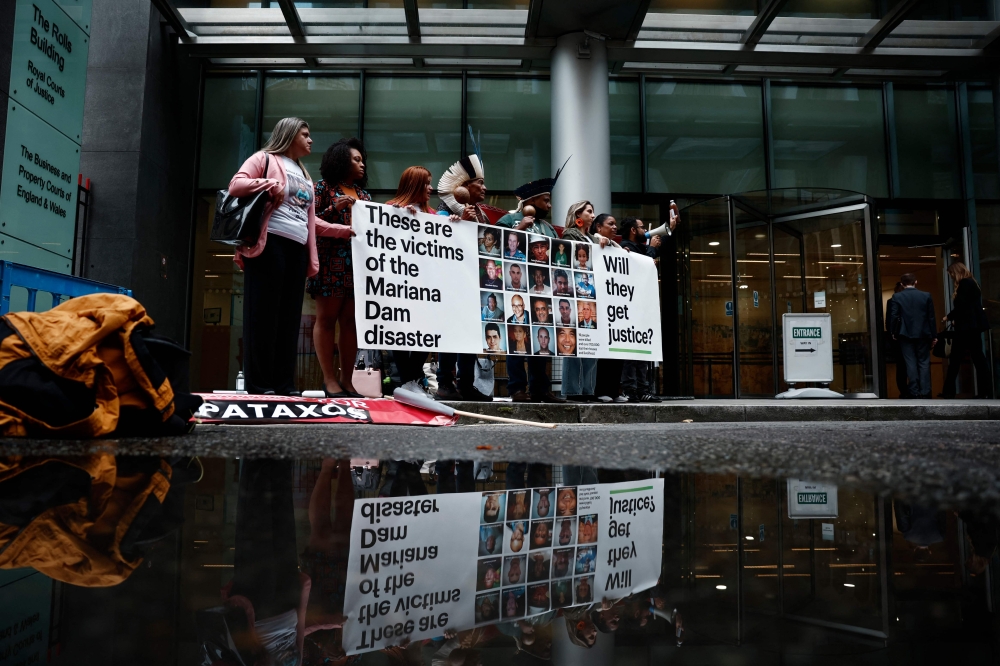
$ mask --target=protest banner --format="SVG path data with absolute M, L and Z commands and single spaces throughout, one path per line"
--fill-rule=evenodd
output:
M 354 507 L 344 605 L 343 649 L 351 655 L 485 625 L 517 620 L 559 609 L 622 598 L 655 586 L 661 573 L 663 479 L 648 479 L 624 483 L 357 500 Z
M 245 425 L 283 423 L 357 423 L 448 426 L 456 423 L 459 417 L 437 414 L 388 399 L 313 398 L 260 395 L 210 393 L 198 394 L 204 401 L 192 419 L 198 422 L 213 424 L 241 424 Z
M 357 331 L 360 347 L 437 352 L 515 354 L 551 357 L 617 358 L 656 361 L 662 360 L 658 280 L 654 260 L 615 247 L 549 238 L 515 230 L 465 221 L 452 222 L 442 216 L 418 213 L 371 202 L 358 201 L 351 212 L 356 234 L 352 241 Z

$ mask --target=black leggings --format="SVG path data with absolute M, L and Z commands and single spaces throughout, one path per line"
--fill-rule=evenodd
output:
M 975 368 L 979 396 L 990 396 L 992 392 L 992 378 L 987 359 L 982 348 L 981 334 L 977 332 L 957 331 L 954 337 L 951 353 L 948 358 L 948 369 L 944 384 L 943 395 L 950 397 L 956 396 L 956 384 L 958 375 L 965 357 L 970 355 Z
M 275 616 L 298 607 L 301 593 L 301 584 L 299 579 L 293 499 L 293 460 L 243 459 L 241 463 L 236 512 L 233 594 L 246 596 L 252 602 L 257 620 Z
M 249 393 L 262 393 L 269 390 L 282 395 L 294 390 L 302 304 L 309 254 L 306 246 L 278 235 L 269 233 L 263 253 L 256 257 L 244 259 L 244 364 L 246 388 Z

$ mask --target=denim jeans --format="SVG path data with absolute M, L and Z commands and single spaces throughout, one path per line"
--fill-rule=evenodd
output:
M 593 395 L 596 382 L 597 359 L 589 358 L 563 358 L 562 363 L 562 388 L 561 392 L 563 396 L 576 395 Z
M 625 360 L 622 373 L 622 391 L 627 394 L 643 394 L 650 393 L 651 383 L 650 384 L 651 367 L 651 363 L 647 361 L 643 361 Z
M 899 344 L 900 353 L 906 366 L 909 392 L 910 396 L 916 398 L 926 398 L 931 397 L 931 379 L 930 366 L 931 338 L 911 338 L 900 336 L 896 339 Z

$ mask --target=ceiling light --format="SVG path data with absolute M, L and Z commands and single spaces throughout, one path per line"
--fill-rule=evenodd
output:
M 728 586 L 724 585 L 717 585 L 716 588 L 718 590 L 726 590 Z
M 839 248 L 843 245 L 839 244 L 833 244 L 832 243 L 831 248 Z
M 754 537 L 747 535 L 749 536 L 745 536 L 745 539 L 749 541 L 755 540 L 754 539 Z
M 720 244 L 720 242 L 716 241 L 711 241 L 713 242 L 709 242 L 709 246 L 719 246 Z
M 844 583 L 844 587 L 853 588 L 855 587 L 855 585 L 850 583 Z
M 747 289 L 748 287 L 748 285 L 744 284 L 739 286 L 740 289 Z

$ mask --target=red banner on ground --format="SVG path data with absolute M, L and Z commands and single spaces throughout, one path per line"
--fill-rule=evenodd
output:
M 449 417 L 420 409 L 389 399 L 311 398 L 265 395 L 251 395 L 232 393 L 201 393 L 204 403 L 193 418 L 201 423 L 222 424 L 360 423 L 406 425 L 449 426 L 457 422 L 458 416 Z

